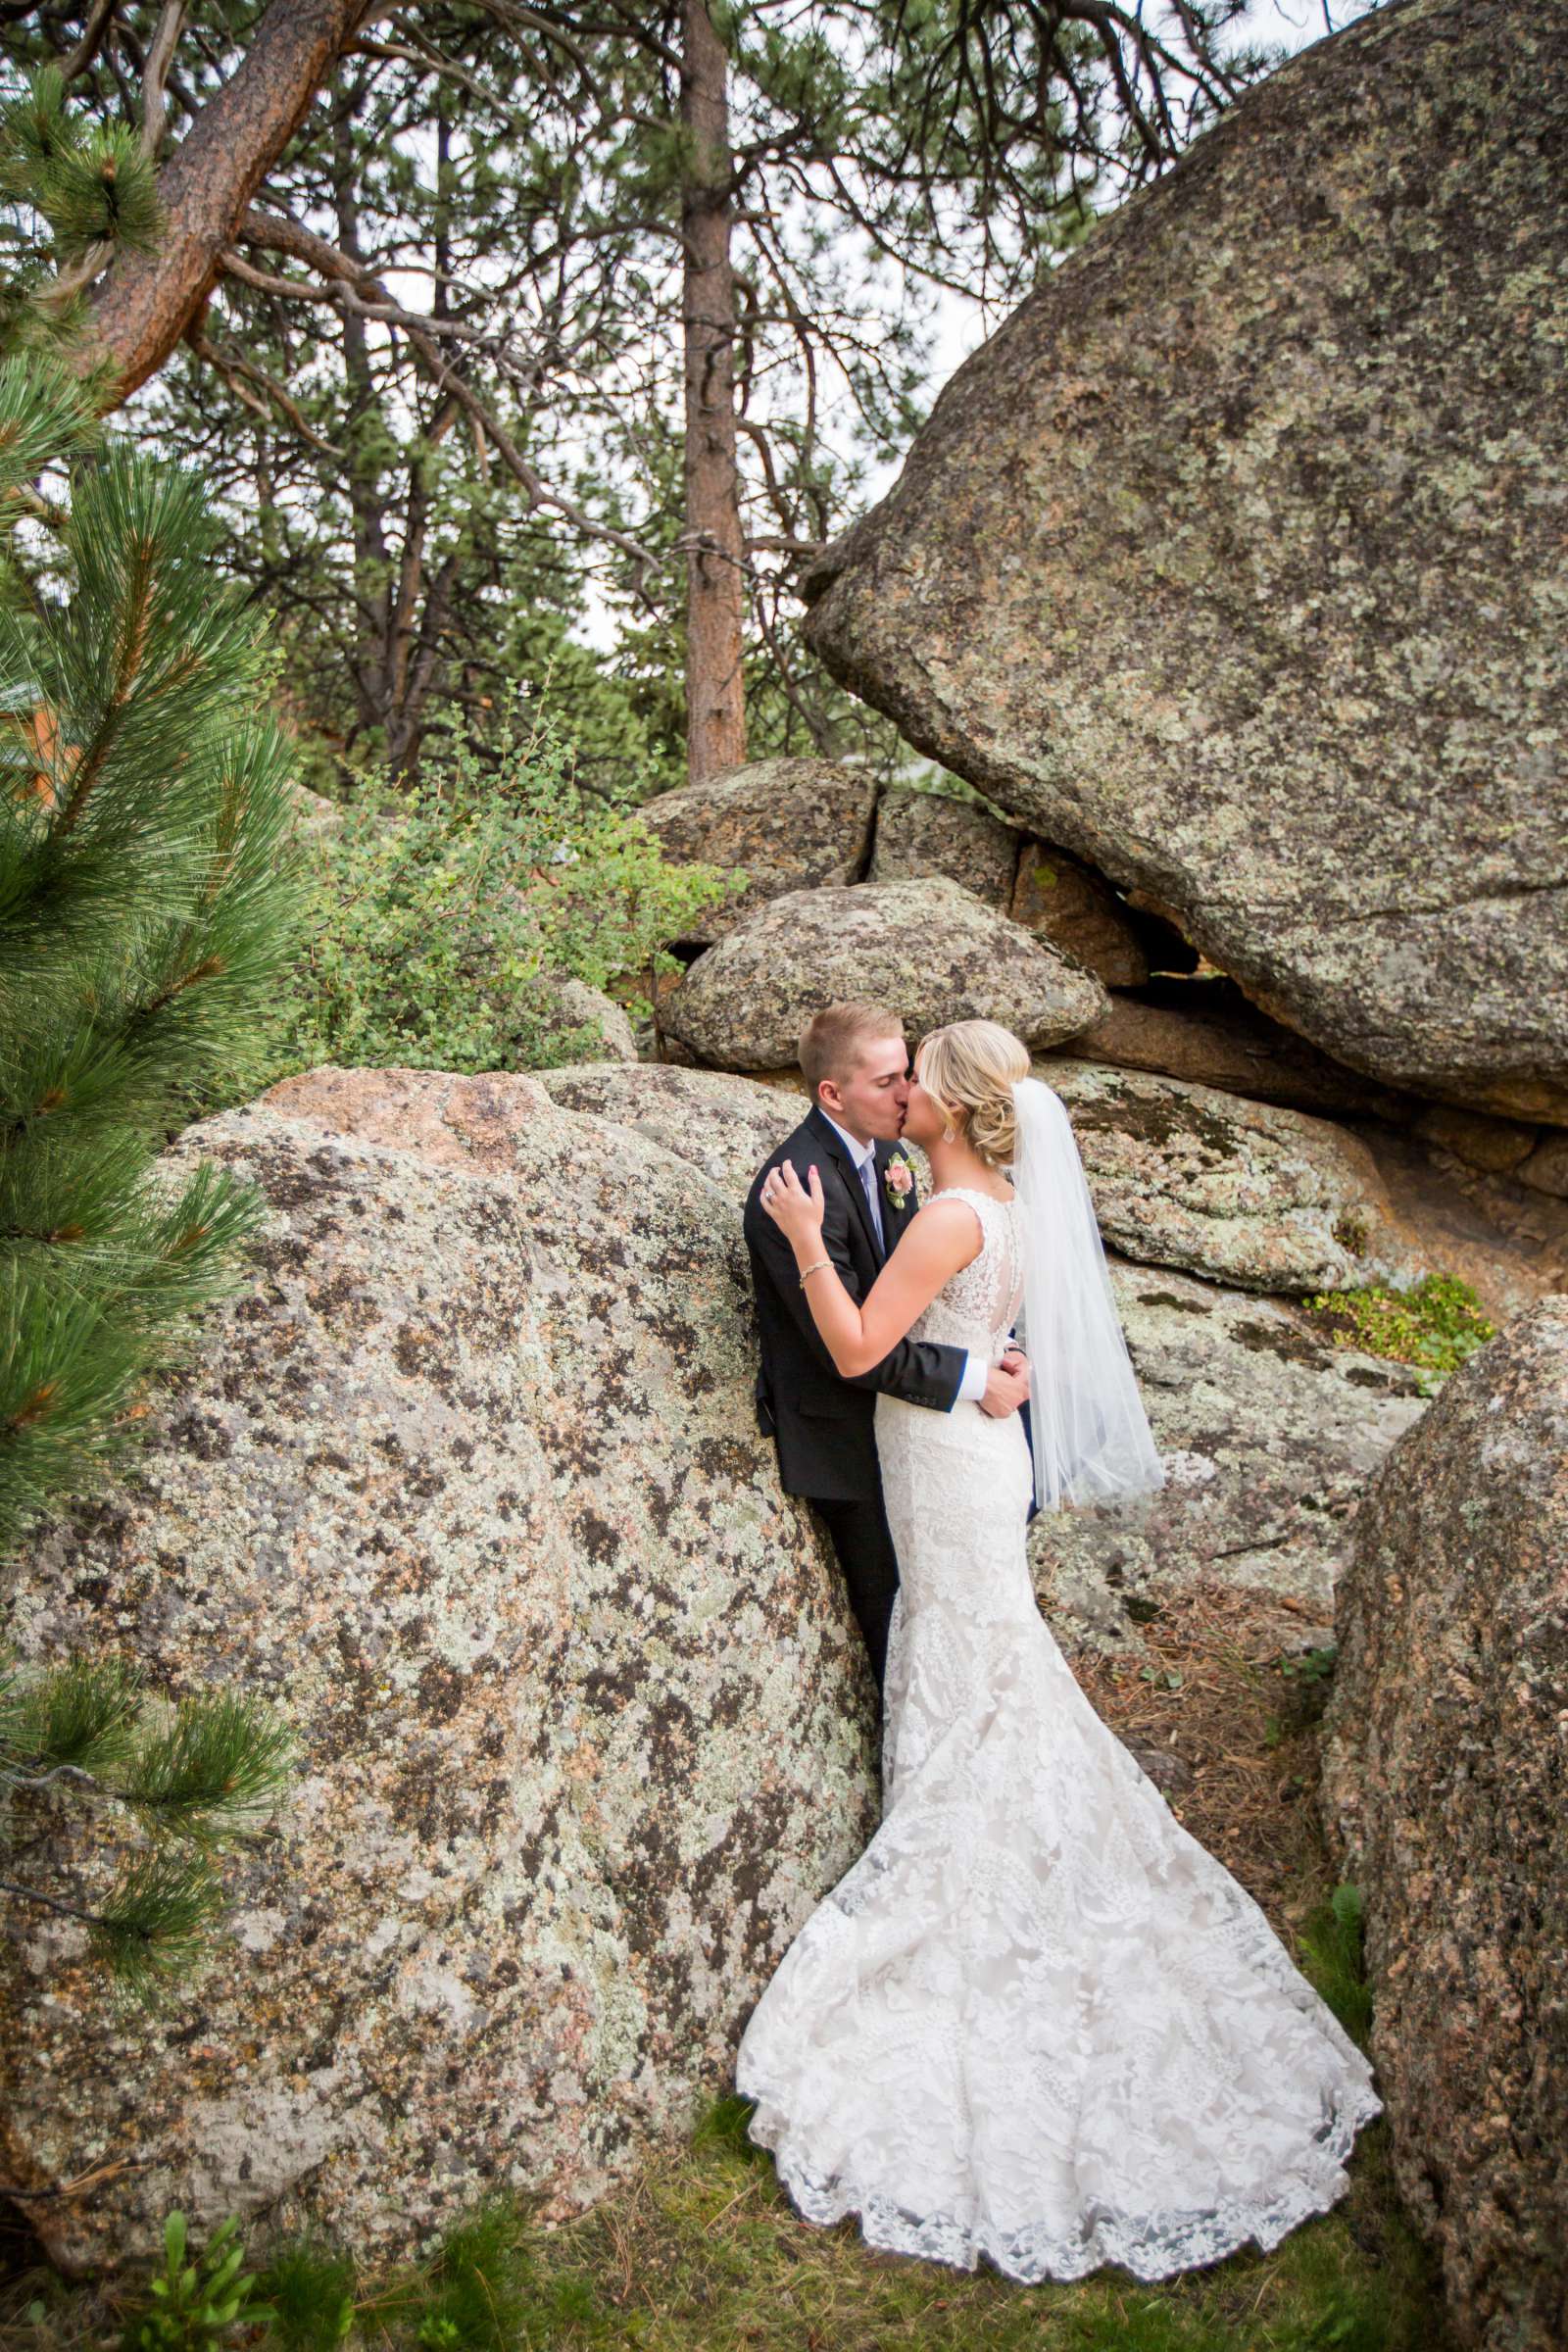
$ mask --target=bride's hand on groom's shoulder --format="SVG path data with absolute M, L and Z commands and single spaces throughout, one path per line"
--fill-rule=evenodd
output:
M 787 1159 L 768 1172 L 760 1195 L 760 1203 L 794 1246 L 819 1241 L 826 1209 L 820 1174 L 814 1163 L 808 1168 L 808 1185 L 803 1186 L 795 1167 Z

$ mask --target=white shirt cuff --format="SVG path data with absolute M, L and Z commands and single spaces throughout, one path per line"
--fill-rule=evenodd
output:
M 964 1369 L 955 1401 L 980 1402 L 984 1396 L 990 1371 L 984 1359 L 971 1351 L 966 1356 Z

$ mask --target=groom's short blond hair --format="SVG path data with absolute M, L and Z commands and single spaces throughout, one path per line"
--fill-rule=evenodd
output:
M 887 1008 L 867 1002 L 849 1002 L 828 1006 L 816 1013 L 801 1037 L 798 1053 L 799 1062 L 814 1104 L 822 1079 L 831 1078 L 840 1083 L 853 1074 L 863 1049 L 882 1040 L 905 1037 L 902 1017 Z

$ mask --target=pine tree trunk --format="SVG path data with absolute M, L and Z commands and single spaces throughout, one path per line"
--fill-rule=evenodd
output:
M 685 533 L 688 540 L 686 689 L 689 774 L 694 782 L 744 760 L 746 748 L 742 656 L 743 581 L 734 406 L 735 293 L 730 260 L 731 172 L 727 110 L 727 57 L 709 17 L 706 0 L 682 0 L 681 120 L 691 142 L 683 173 L 681 217 L 684 245 Z
M 111 406 L 123 400 L 164 364 L 202 306 L 214 282 L 219 258 L 267 173 L 297 128 L 323 78 L 365 16 L 368 0 L 272 0 L 237 71 L 202 110 L 159 174 L 158 191 L 168 215 L 168 231 L 156 252 L 126 253 L 115 262 L 93 300 L 90 320 L 80 343 L 78 365 L 110 359 L 118 378 Z
M 391 563 L 383 527 L 383 486 L 378 462 L 367 456 L 366 440 L 379 445 L 378 416 L 365 321 L 356 312 L 346 311 L 342 317 L 342 351 L 351 420 L 344 482 L 353 518 L 354 648 L 349 664 L 360 725 L 368 729 L 382 724 L 386 715 L 387 615 Z M 358 160 L 350 112 L 351 96 L 341 76 L 334 91 L 333 192 L 339 248 L 356 261 L 362 260 L 357 183 Z

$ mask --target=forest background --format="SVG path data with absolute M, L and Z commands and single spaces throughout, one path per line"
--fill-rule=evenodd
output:
M 485 762 L 525 702 L 569 743 L 578 790 L 630 803 L 749 757 L 809 752 L 895 766 L 906 758 L 887 722 L 852 702 L 797 646 L 799 569 L 885 482 L 953 365 L 1127 193 L 1161 172 L 1214 115 L 1290 50 L 1362 12 L 1355 0 L 1291 15 L 1275 0 L 1183 0 L 1158 8 L 942 0 L 778 0 L 427 5 L 123 5 L 0 7 L 0 57 L 13 87 L 53 64 L 77 121 L 130 136 L 155 165 L 170 234 L 154 254 L 86 253 L 55 295 L 85 294 L 87 336 L 139 441 L 202 471 L 224 524 L 220 562 L 272 619 L 305 781 L 335 796 L 377 768 L 406 779 L 461 743 Z

